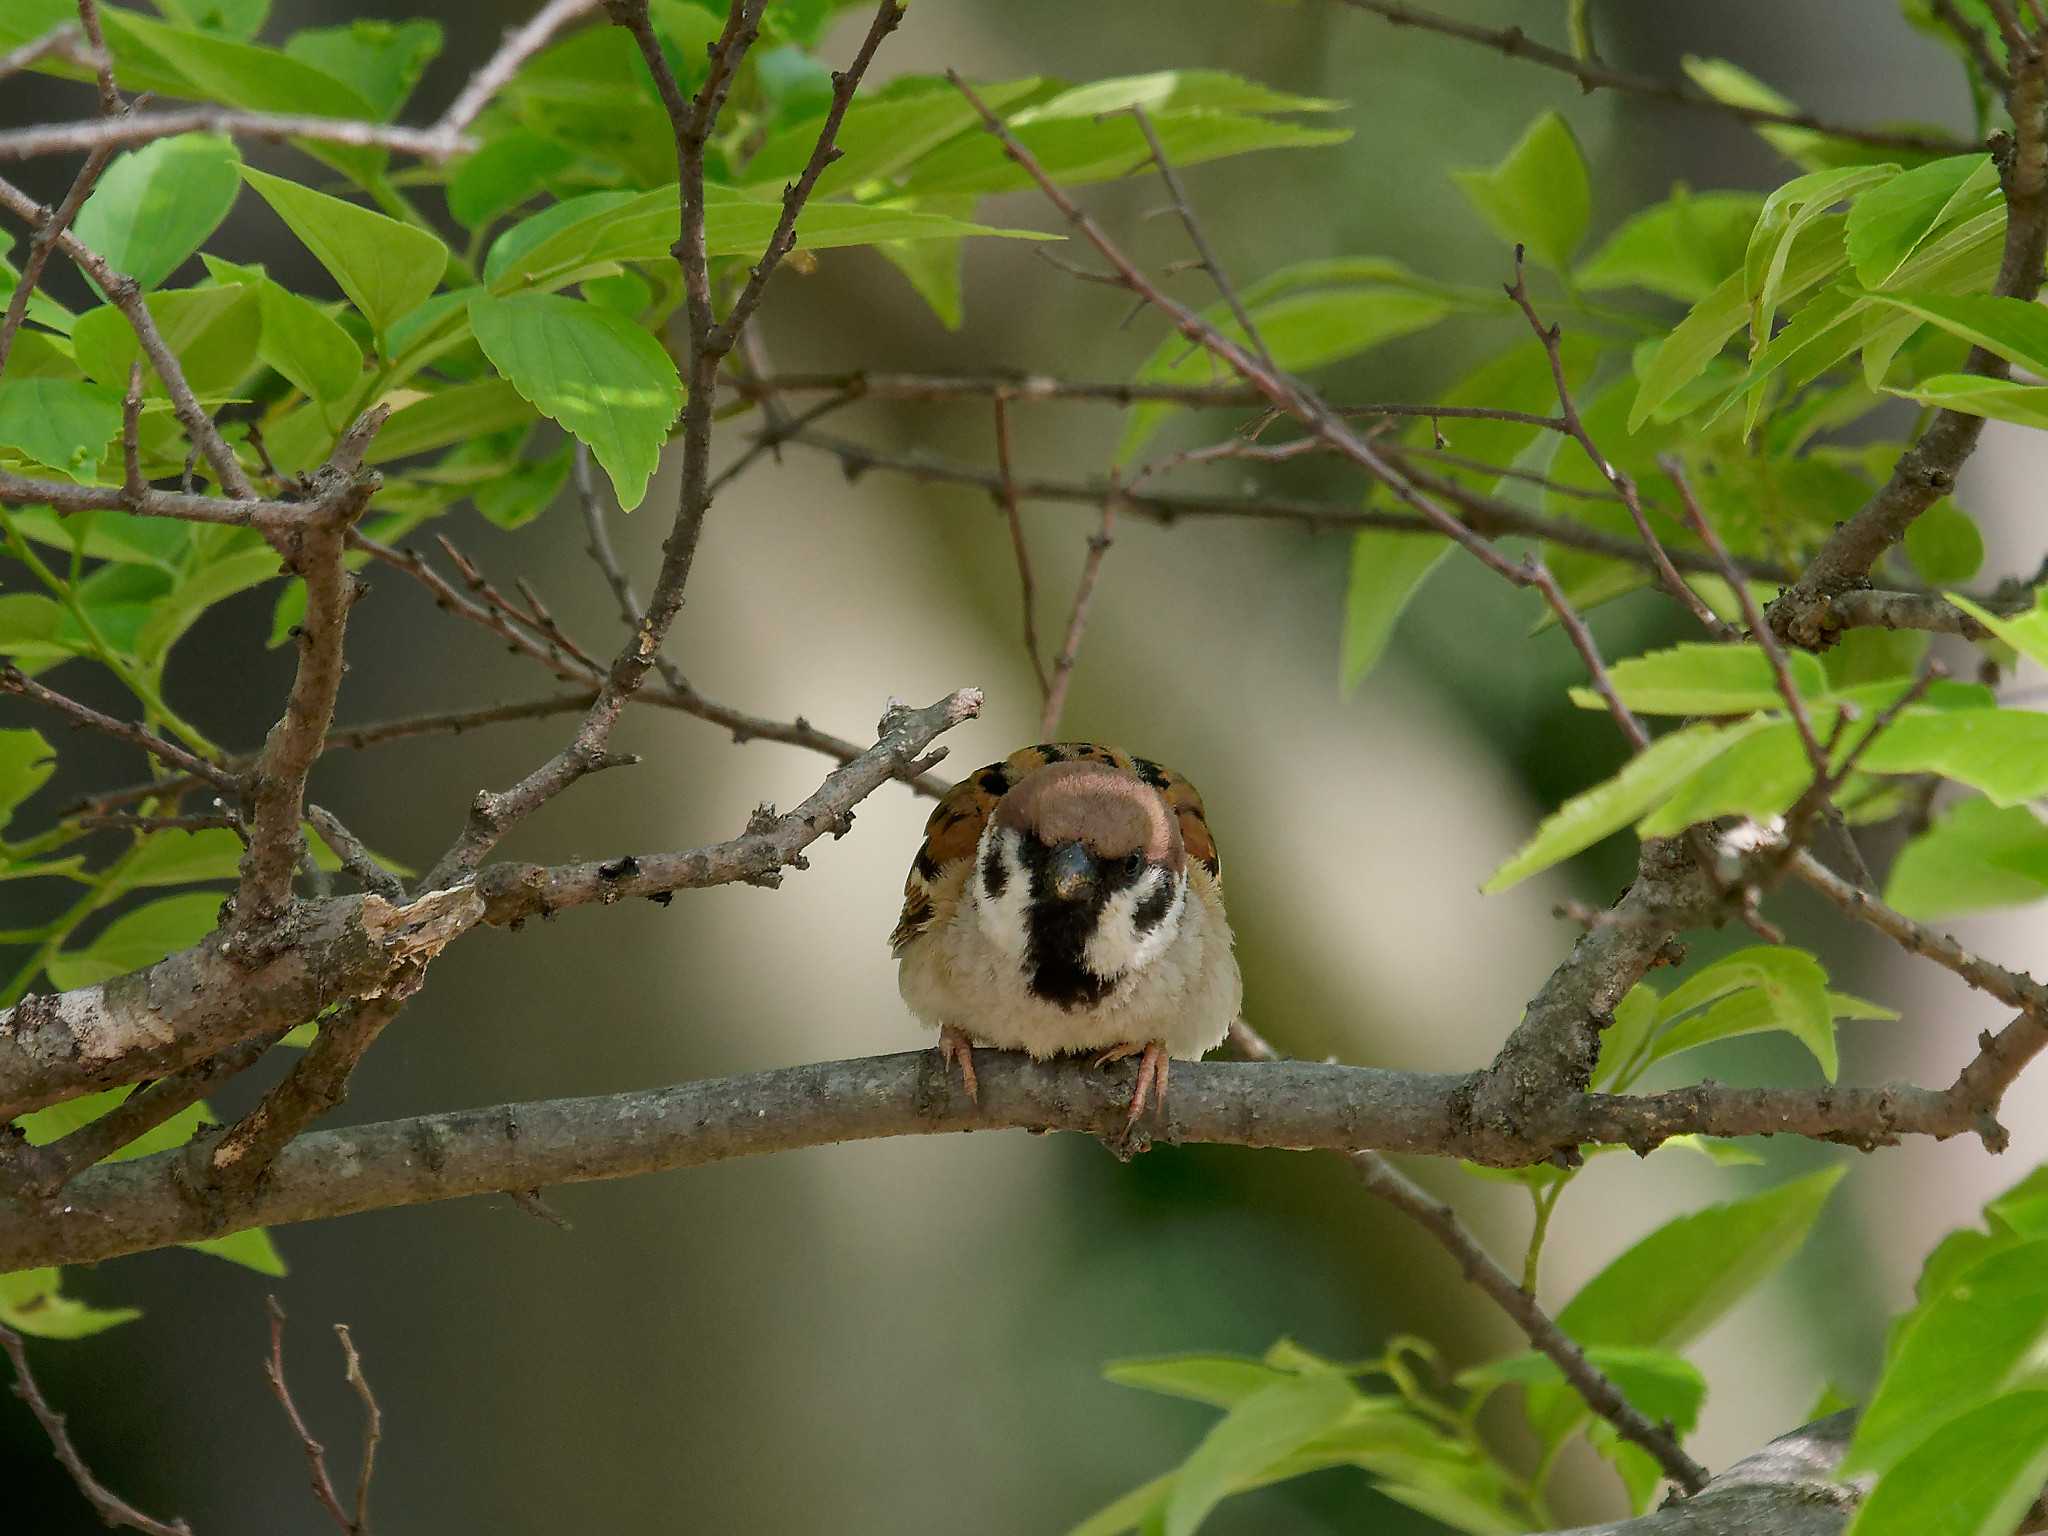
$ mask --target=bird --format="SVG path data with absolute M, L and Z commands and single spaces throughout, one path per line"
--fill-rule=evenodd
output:
M 1149 1106 L 1164 1106 L 1171 1059 L 1196 1060 L 1221 1042 L 1242 1007 L 1242 985 L 1221 890 L 1221 862 L 1199 793 L 1187 779 L 1154 761 L 1091 742 L 1061 742 L 1027 746 L 965 778 L 939 799 L 907 878 L 901 916 L 890 937 L 903 999 L 922 1022 L 939 1030 L 938 1051 L 949 1078 L 956 1067 L 969 1099 L 979 1103 L 973 1047 L 1020 1049 L 1041 1060 L 1066 1053 L 1095 1053 L 1096 1066 L 1137 1055 L 1140 1065 L 1125 1124 L 1127 1135 Z

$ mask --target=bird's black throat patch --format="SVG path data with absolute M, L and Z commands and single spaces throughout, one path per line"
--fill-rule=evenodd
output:
M 1031 993 L 1068 1011 L 1099 1004 L 1120 978 L 1099 976 L 1088 968 L 1084 958 L 1087 944 L 1098 927 L 1109 899 L 1134 878 L 1112 862 L 1102 867 L 1094 890 L 1086 901 L 1065 901 L 1053 893 L 1049 871 L 1053 849 L 1028 835 L 1018 840 L 1018 856 L 1029 881 L 1030 899 L 1026 909 L 1027 945 L 1024 964 Z

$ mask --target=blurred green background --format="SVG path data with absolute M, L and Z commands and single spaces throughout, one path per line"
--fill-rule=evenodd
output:
M 1185 1455 L 1210 1413 L 1101 1383 L 1105 1358 L 1186 1348 L 1260 1350 L 1282 1333 L 1344 1358 L 1408 1331 L 1434 1339 L 1454 1367 L 1512 1347 L 1508 1329 L 1427 1241 L 1367 1198 L 1332 1159 L 1165 1148 L 1122 1167 L 1091 1141 L 1009 1135 L 865 1144 L 549 1194 L 570 1232 L 491 1199 L 280 1230 L 292 1385 L 340 1471 L 352 1467 L 358 1419 L 327 1324 L 350 1323 L 386 1415 L 374 1514 L 381 1536 L 464 1530 L 1055 1531 Z M 1577 664 L 1554 633 L 1526 642 L 1536 609 L 1467 561 L 1440 570 L 1379 673 L 1348 699 L 1335 681 L 1346 543 L 1273 525 L 1125 523 L 1109 557 L 1063 730 L 1160 757 L 1200 783 L 1227 857 L 1251 1020 L 1292 1053 L 1439 1070 L 1483 1063 L 1574 934 L 1549 911 L 1562 895 L 1611 900 L 1633 863 L 1626 839 L 1501 899 L 1476 886 L 1549 804 L 1611 769 L 1620 749 L 1562 696 Z M 1099 76 L 1206 65 L 1347 102 L 1345 147 L 1228 161 L 1187 173 L 1221 257 L 1242 278 L 1316 255 L 1385 254 L 1462 282 L 1502 278 L 1509 259 L 1448 183 L 1448 168 L 1494 162 L 1541 108 L 1566 111 L 1594 166 L 1596 234 L 1671 185 L 1769 187 L 1788 173 L 1737 124 L 1577 89 L 1567 79 L 1320 1 L 1162 0 L 1142 5 L 925 0 L 884 52 L 876 75 L 957 67 L 972 77 Z M 887 790 L 778 893 L 737 886 L 478 935 L 453 950 L 357 1075 L 345 1119 L 610 1090 L 918 1045 L 884 943 L 927 807 Z M 873 474 L 849 484 L 830 459 L 793 447 L 719 497 L 671 650 L 707 694 L 863 738 L 889 694 L 923 703 L 965 683 L 989 690 L 985 717 L 947 738 L 961 772 L 1037 735 L 1006 537 L 985 496 Z M 322 1529 L 297 1449 L 262 1380 L 264 1278 L 178 1251 L 76 1275 L 88 1299 L 145 1307 L 142 1320 L 78 1343 L 31 1343 L 36 1369 L 100 1475 L 140 1505 L 212 1536 Z M 1825 1381 L 1864 1386 L 1925 1244 L 2044 1153 L 2023 1083 L 2003 1167 L 1960 1145 L 1869 1158 L 1786 1277 L 1695 1350 L 1712 1389 L 1695 1452 L 1717 1467 L 1799 1420 Z M 779 278 L 758 324 L 778 368 L 1028 369 L 1090 379 L 1130 374 L 1160 333 L 1013 244 L 969 250 L 966 327 L 947 335 L 880 258 L 848 251 Z M 1599 45 L 1617 67 L 1675 78 L 1682 53 L 1728 56 L 1822 114 L 1969 125 L 1959 72 L 1883 4 L 1596 5 Z M 757 799 L 792 804 L 817 783 L 821 760 L 645 710 L 622 733 L 648 765 L 567 795 L 513 839 L 508 855 L 555 859 L 699 844 L 735 833 Z M 556 720 L 328 759 L 315 792 L 380 850 L 428 863 L 479 786 L 503 786 L 562 738 Z M 354 620 L 344 722 L 536 695 L 550 682 L 386 572 Z M 1822 1154 L 1784 1145 L 1763 1169 L 1717 1170 L 1681 1152 L 1600 1160 L 1560 1207 L 1544 1280 L 1553 1302 L 1671 1211 L 1778 1180 Z M 1783 912 L 1847 987 L 1904 1008 L 1905 1022 L 1845 1035 L 1845 1078 L 1939 1069 L 1991 1018 L 1789 898 Z M 284 694 L 287 656 L 267 651 L 268 590 L 221 608 L 182 650 L 171 697 L 219 739 L 256 743 Z M 586 646 L 611 647 L 617 620 L 566 505 L 517 535 L 459 514 L 446 530 L 498 580 L 524 571 Z M 1217 1532 L 1406 1532 L 1426 1525 L 1338 1471 L 1226 1504 Z M 526 5 L 277 3 L 268 35 L 365 15 L 437 15 L 449 32 L 414 115 L 448 99 Z M 98 1530 L 19 1404 L 0 1398 L 0 1532 Z M 1329 382 L 1333 398 L 1431 399 L 1500 334 L 1461 323 L 1378 351 Z M 1107 468 L 1120 422 L 1100 406 L 1015 406 L 1020 471 L 1079 479 Z M 987 406 L 866 405 L 839 422 L 876 445 L 990 461 Z M 2013 529 L 2029 472 L 1995 424 L 1964 495 L 2013 569 L 2035 564 Z M 1084 507 L 1029 507 L 1044 632 L 1057 632 L 1095 514 Z M 1087 201 L 1153 265 L 1184 254 L 1151 186 L 1097 190 Z M 1504 1255 L 1520 1252 L 1520 1193 L 1424 1167 Z M 48 806 L 136 776 L 124 748 L 70 736 Z M 312 280 L 306 257 L 245 199 L 217 248 Z M 1813 1064 L 1790 1042 L 1746 1041 L 1699 1064 L 1719 1078 L 1808 1080 Z M 88 92 L 19 76 L 0 95 L 5 126 L 84 113 Z M 1609 655 L 1675 634 L 1649 597 L 1598 614 Z M 674 491 L 666 479 L 618 530 L 645 587 Z M 1577 1519 L 1619 1512 L 1613 1478 L 1591 1458 L 1567 1470 L 1562 1506 Z M 1559 35 L 1562 4 L 1445 4 L 1454 14 Z M 1970 930 L 2015 965 L 2040 941 L 2012 918 Z M 1313 467 L 1265 482 L 1345 498 L 1356 483 Z M 1054 227 L 1042 203 L 1019 195 L 985 216 Z M 59 196 L 71 166 L 19 167 L 39 196 Z M 1162 446 L 1228 430 L 1219 417 L 1176 424 Z

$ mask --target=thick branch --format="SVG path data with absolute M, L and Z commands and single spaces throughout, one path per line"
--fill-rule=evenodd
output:
M 361 470 L 361 457 L 386 413 L 381 406 L 366 414 L 345 436 L 333 459 L 316 474 L 319 505 L 285 542 L 285 561 L 303 581 L 307 594 L 306 614 L 294 631 L 300 657 L 284 713 L 270 732 L 249 780 L 249 846 L 242 860 L 235 922 L 241 930 L 272 921 L 290 904 L 292 879 L 300 857 L 306 780 L 322 751 L 344 672 L 343 645 L 348 611 L 365 588 L 348 573 L 344 561 L 346 532 L 381 482 L 375 472 Z
M 618 1095 L 506 1105 L 312 1133 L 286 1146 L 254 1200 L 228 1220 L 189 1198 L 181 1151 L 102 1165 L 72 1181 L 56 1214 L 0 1209 L 0 1269 L 95 1261 L 212 1235 L 244 1225 L 275 1225 L 468 1196 L 620 1177 L 846 1141 L 976 1130 L 1057 1129 L 1121 1139 L 1127 1126 L 1132 1068 L 1097 1069 L 1073 1059 L 1039 1063 L 1011 1052 L 978 1051 L 979 1105 L 953 1090 L 934 1051 L 789 1068 Z M 1942 1092 L 1916 1088 L 1742 1089 L 1709 1084 L 1647 1096 L 1590 1095 L 1554 1102 L 1526 1124 L 1522 1141 L 1470 1134 L 1461 1108 L 1470 1077 L 1303 1063 L 1178 1062 L 1157 1139 L 1285 1149 L 1375 1150 L 1531 1163 L 1591 1142 L 1620 1143 L 1647 1152 L 1675 1135 L 1796 1134 L 1868 1148 L 1918 1134 L 1945 1137 L 1973 1130 L 1969 1115 Z
M 1555 1536 L 1840 1536 L 1870 1480 L 1838 1481 L 1835 1473 L 1853 1435 L 1855 1413 L 1848 1410 L 1794 1430 L 1730 1466 L 1695 1496 L 1637 1518 L 1561 1532 Z

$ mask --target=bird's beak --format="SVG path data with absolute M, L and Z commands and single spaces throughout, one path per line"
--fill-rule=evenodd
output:
M 1053 852 L 1049 865 L 1049 874 L 1053 893 L 1063 901 L 1084 901 L 1090 898 L 1096 886 L 1096 865 L 1081 843 L 1070 841 L 1058 846 Z

